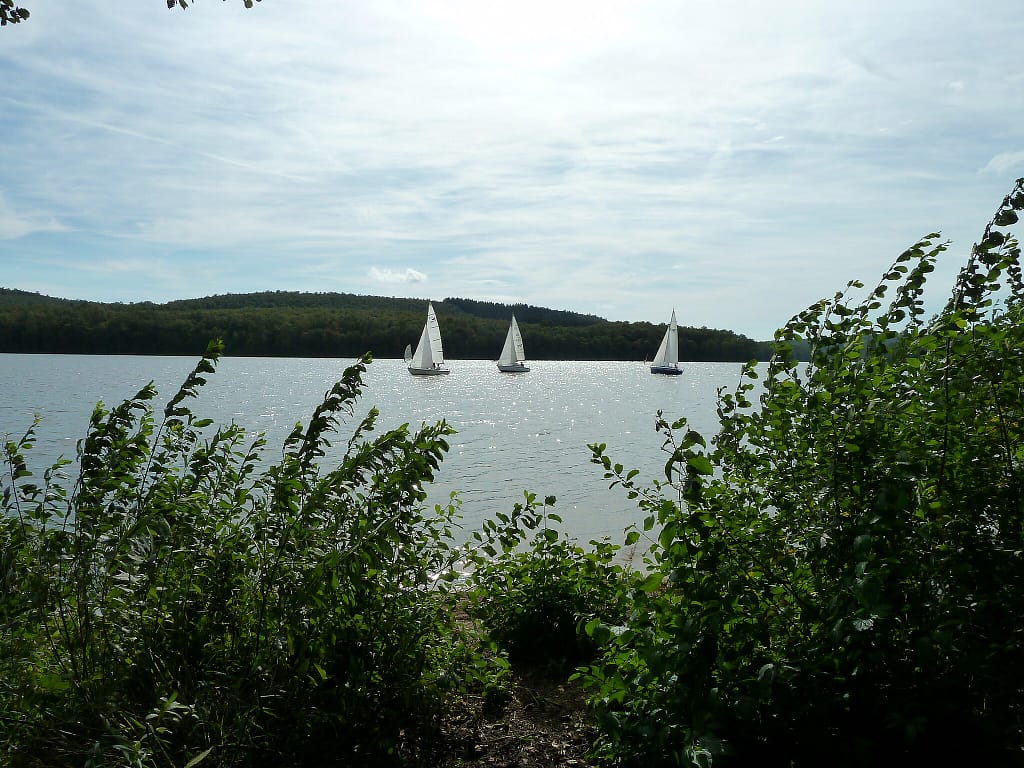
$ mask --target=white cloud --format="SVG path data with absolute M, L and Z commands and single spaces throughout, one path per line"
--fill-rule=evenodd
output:
M 27 214 L 16 210 L 8 204 L 3 194 L 0 192 L 0 240 L 13 240 L 37 233 L 50 233 L 65 232 L 67 228 L 51 217 L 32 213 Z
M 991 173 L 998 174 L 1002 176 L 1011 173 L 1015 168 L 1024 167 L 1024 151 L 1016 151 L 1014 152 L 1006 152 L 993 156 L 983 168 L 981 168 L 980 173 Z
M 371 267 L 367 275 L 374 281 L 381 283 L 393 284 L 418 283 L 425 281 L 427 277 L 425 274 L 409 267 L 403 271 L 398 271 L 386 268 Z

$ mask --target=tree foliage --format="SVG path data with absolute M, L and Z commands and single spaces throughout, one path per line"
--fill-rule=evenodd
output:
M 904 762 L 1018 764 L 1024 744 L 1024 642 L 1018 620 L 1024 613 L 1024 317 L 1019 244 L 1007 230 L 1024 208 L 1024 178 L 1007 196 L 970 255 L 944 311 L 926 319 L 920 295 L 944 244 L 932 233 L 902 254 L 863 301 L 844 291 L 801 312 L 775 335 L 775 356 L 764 371 L 749 365 L 736 392 L 719 394 L 720 433 L 710 446 L 681 420 L 658 420 L 668 457 L 664 482 L 644 489 L 594 445 L 594 460 L 650 514 L 628 541 L 648 540 L 650 577 L 630 594 L 635 608 L 621 627 L 593 624 L 590 634 L 606 643 L 603 658 L 583 672 L 604 730 L 597 754 L 618 765 L 874 765 Z M 788 352 L 795 342 L 808 342 L 813 354 L 809 366 L 795 363 Z M 752 401 L 757 377 L 764 379 L 758 408 Z
M 148 302 L 128 304 L 64 300 L 8 289 L 0 289 L 0 352 L 114 354 L 190 354 L 213 337 L 222 338 L 231 354 L 245 356 L 327 357 L 357 357 L 369 350 L 379 357 L 400 357 L 406 345 L 418 339 L 425 316 L 426 301 L 332 293 L 267 292 L 250 294 L 232 294 L 157 304 Z M 521 304 L 511 305 L 449 298 L 435 304 L 444 335 L 446 355 L 452 358 L 493 359 L 500 351 L 513 311 L 523 331 L 530 359 L 641 360 L 654 354 L 665 327 L 648 323 L 609 322 L 594 316 Z M 763 356 L 765 346 L 731 331 L 680 327 L 680 358 L 695 361 L 719 360 L 743 362 Z
M 13 0 L 0 0 L 0 26 L 5 26 L 9 24 L 19 23 L 29 18 L 30 13 L 27 9 L 17 6 Z

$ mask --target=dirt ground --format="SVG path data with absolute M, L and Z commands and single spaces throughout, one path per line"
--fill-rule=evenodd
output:
M 591 765 L 585 756 L 595 734 L 589 713 L 584 705 L 584 697 L 580 686 L 526 671 L 514 672 L 510 698 L 499 704 L 485 704 L 483 698 L 471 699 L 462 715 L 451 719 L 444 728 L 451 741 L 460 747 L 442 764 L 444 768 L 552 768 L 556 766 L 571 766 L 585 768 Z

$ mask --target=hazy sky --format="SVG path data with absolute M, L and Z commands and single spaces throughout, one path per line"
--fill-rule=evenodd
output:
M 1019 0 L 920 2 L 906 0 L 604 2 L 600 1 L 265 0 L 247 12 L 240 1 L 200 0 L 186 11 L 167 9 L 163 0 L 25 0 L 33 15 L 27 23 L 0 29 L 0 285 L 64 297 L 130 302 L 279 289 L 529 303 L 623 319 L 665 323 L 673 307 L 682 325 L 718 327 L 765 339 L 795 312 L 857 278 L 873 282 L 900 251 L 935 229 L 954 242 L 932 281 L 931 300 L 938 305 L 972 244 L 1024 165 L 1024 19 Z

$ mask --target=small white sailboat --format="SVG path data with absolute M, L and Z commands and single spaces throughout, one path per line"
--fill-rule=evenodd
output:
M 499 371 L 511 373 L 526 372 L 530 370 L 525 364 L 525 352 L 522 337 L 517 323 L 513 314 L 505 342 L 499 358 L 496 362 Z
M 417 346 L 415 352 L 412 351 L 411 345 L 407 345 L 404 356 L 409 372 L 414 375 L 428 375 L 426 376 L 449 374 L 450 370 L 444 365 L 444 359 L 442 343 L 439 327 L 432 303 L 428 303 L 427 319 Z
M 669 325 L 650 368 L 652 374 L 680 375 L 682 372 L 678 364 L 678 332 L 675 312 L 673 308 Z

